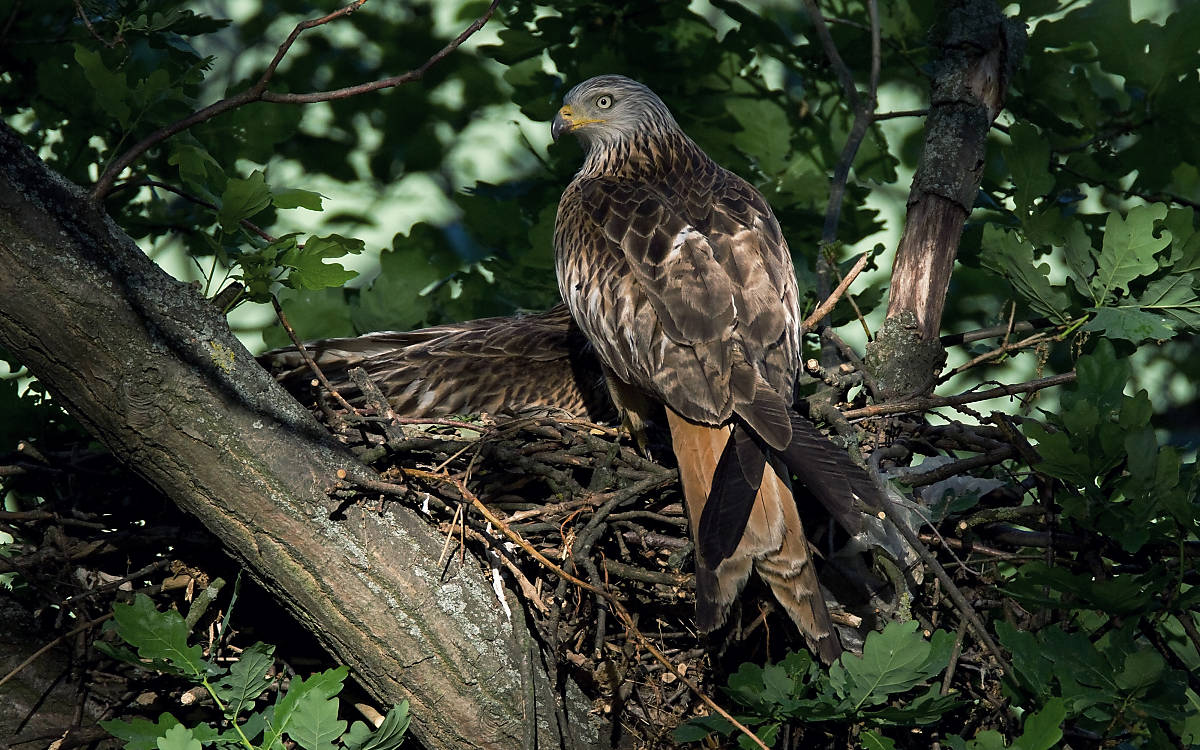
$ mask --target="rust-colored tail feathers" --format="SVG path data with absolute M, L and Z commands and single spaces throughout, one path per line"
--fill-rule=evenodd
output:
M 799 513 L 784 469 L 778 461 L 769 461 L 761 445 L 734 426 L 718 428 L 691 423 L 669 409 L 667 415 L 696 547 L 697 587 L 697 622 L 701 629 L 709 632 L 723 625 L 730 606 L 745 585 L 752 567 L 768 585 L 811 647 L 826 664 L 836 659 L 842 650 L 823 599 Z M 717 492 L 725 496 L 705 515 L 716 475 Z M 721 517 L 725 507 L 733 512 L 727 527 Z M 706 565 L 705 558 L 719 560 L 715 566 Z M 732 494 L 742 499 L 727 502 Z

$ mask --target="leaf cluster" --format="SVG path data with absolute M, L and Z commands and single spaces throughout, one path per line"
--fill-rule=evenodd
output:
M 410 721 L 407 702 L 394 706 L 380 726 L 373 731 L 360 721 L 350 726 L 340 718 L 339 694 L 349 670 L 342 666 L 303 678 L 293 678 L 285 689 L 278 688 L 273 704 L 258 707 L 258 700 L 275 685 L 273 647 L 259 642 L 244 650 L 239 659 L 226 669 L 205 658 L 201 646 L 188 643 L 188 629 L 182 616 L 172 610 L 158 612 L 149 596 L 138 594 L 130 604 L 115 604 L 109 629 L 134 650 L 97 640 L 97 647 L 111 657 L 200 685 L 205 689 L 223 718 L 220 726 L 203 723 L 188 727 L 168 712 L 155 719 L 111 720 L 100 723 L 107 731 L 125 742 L 126 750 L 197 750 L 202 746 L 254 748 L 281 748 L 284 742 L 309 750 L 386 750 L 400 746 Z
M 729 679 L 725 692 L 743 709 L 735 717 L 752 729 L 765 743 L 774 744 L 784 721 L 823 722 L 853 722 L 868 726 L 910 726 L 931 724 L 960 702 L 956 697 L 940 695 L 938 685 L 916 694 L 916 688 L 946 670 L 954 636 L 941 630 L 934 633 L 928 640 L 918 631 L 916 621 L 892 622 L 881 631 L 868 634 L 861 656 L 846 653 L 826 672 L 805 652 L 792 652 L 779 663 L 762 666 L 745 662 Z M 736 732 L 732 724 L 720 716 L 712 715 L 691 720 L 677 729 L 674 737 L 681 742 L 699 741 L 714 732 L 727 738 Z M 756 747 L 746 736 L 738 736 L 739 745 L 744 748 Z

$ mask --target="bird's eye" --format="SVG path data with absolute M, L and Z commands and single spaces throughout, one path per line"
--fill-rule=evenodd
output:
M 608 95 L 603 95 L 597 98 L 596 103 L 597 107 L 601 109 L 607 109 L 611 107 L 613 102 L 612 97 Z

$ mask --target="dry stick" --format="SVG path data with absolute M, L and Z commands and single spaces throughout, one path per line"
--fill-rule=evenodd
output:
M 549 614 L 550 608 L 542 599 L 535 586 L 507 554 L 496 553 L 496 557 L 505 567 L 520 587 L 525 595 L 542 614 Z M 473 541 L 493 545 L 495 540 L 472 528 L 467 528 L 464 524 L 459 527 L 463 538 L 469 538 Z
M 880 491 L 890 501 L 882 503 L 881 511 L 915 551 L 929 569 L 932 570 L 961 616 L 968 622 L 978 638 L 991 653 L 1004 675 L 1004 679 L 1016 687 L 1015 673 L 1008 663 L 999 647 L 992 638 L 977 613 L 945 570 L 917 535 L 908 525 L 907 521 L 890 500 L 886 487 L 873 467 L 870 472 Z
M 1050 319 L 1043 317 L 985 328 L 958 334 L 949 334 L 941 336 L 939 340 L 943 347 L 947 347 L 960 345 L 1014 333 L 1024 333 L 1056 325 Z
M 78 626 L 70 631 L 59 636 L 32 654 L 0 679 L 0 688 L 23 669 L 31 664 L 52 648 L 63 641 L 99 624 L 111 618 L 114 614 L 110 612 L 100 617 Z
M 862 272 L 871 256 L 870 252 L 862 254 L 853 267 L 832 292 L 802 323 L 802 330 L 808 331 L 813 329 L 817 323 L 828 315 L 840 300 L 850 285 L 858 276 Z
M 123 577 L 66 598 L 58 605 L 64 609 L 69 605 L 79 600 L 84 599 L 113 590 L 124 584 L 147 575 L 157 570 L 170 566 L 170 560 L 159 560 Z
M 298 24 L 279 48 L 274 58 L 257 82 L 248 89 L 195 112 L 152 133 L 120 156 L 105 169 L 91 194 L 93 200 L 100 201 L 110 193 L 118 175 L 150 148 L 176 134 L 225 112 L 258 101 L 282 103 L 309 103 L 339 99 L 404 84 L 421 78 L 430 68 L 454 51 L 467 39 L 486 23 L 497 7 L 499 0 L 493 0 L 486 12 L 458 36 L 418 67 L 403 74 L 355 86 L 329 91 L 304 94 L 279 94 L 268 91 L 267 86 L 274 75 L 279 64 L 299 35 L 304 31 L 352 13 L 364 4 L 367 0 L 356 1 L 319 19 L 311 19 Z
M 771 750 L 758 736 L 709 697 L 691 680 L 684 675 L 637 627 L 628 611 L 610 592 L 576 577 L 551 561 L 499 518 L 457 477 L 415 469 L 401 468 L 404 475 L 425 480 L 450 484 L 482 514 L 486 520 L 545 567 L 563 580 L 604 599 L 613 612 L 626 628 L 650 654 L 683 683 L 687 685 L 702 702 L 729 722 L 764 750 Z
M 940 692 L 940 695 L 944 696 L 948 695 L 952 684 L 954 674 L 960 657 L 965 636 L 967 623 L 965 619 L 960 621 L 950 658 L 948 667 L 944 677 Z
M 1014 386 L 1003 385 L 984 391 L 975 391 L 947 397 L 924 397 L 900 401 L 872 405 L 843 412 L 843 417 L 849 420 L 884 416 L 896 414 L 922 411 L 945 406 L 956 406 L 1008 395 L 1015 395 L 1034 392 L 1046 388 L 1074 382 L 1076 378 L 1075 370 L 1070 372 L 1038 379 Z
M 1017 342 L 1011 342 L 1007 341 L 1008 334 L 1015 331 L 1017 324 L 1012 324 L 1004 327 L 1005 342 L 999 346 L 980 355 L 940 376 L 937 383 L 941 384 L 958 374 L 985 362 L 995 359 L 1010 352 L 1049 341 L 1061 341 L 1066 335 L 1075 330 L 1076 325 L 1067 325 L 1064 330 L 1054 334 L 1039 332 Z
M 912 487 L 925 486 L 984 467 L 995 465 L 1011 458 L 1017 455 L 1017 450 L 1010 446 L 1004 446 L 991 451 L 941 465 L 934 469 L 912 474 L 906 473 L 902 474 L 900 480 L 906 485 Z
M 271 294 L 271 301 L 280 322 L 307 365 L 321 384 L 339 403 L 349 414 L 358 414 L 358 411 L 347 402 L 328 380 L 306 349 L 289 323 L 275 294 Z
M 80 0 L 72 0 L 78 16 L 85 26 L 90 35 L 110 49 L 115 46 L 115 42 L 111 42 L 101 37 L 92 24 Z M 16 12 L 14 9 L 14 16 Z
M 901 110 L 875 114 L 874 119 L 876 122 L 884 120 L 908 117 L 925 117 L 928 113 L 928 109 L 916 109 L 912 110 Z

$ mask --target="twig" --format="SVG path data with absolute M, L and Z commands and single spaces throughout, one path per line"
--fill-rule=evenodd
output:
M 0 511 L 0 521 L 52 521 L 65 526 L 73 526 L 97 530 L 107 529 L 107 524 L 66 517 L 60 515 L 56 513 L 45 511 Z M 25 473 L 23 466 L 0 466 L 0 476 L 6 476 L 17 475 Z
M 995 465 L 1011 458 L 1017 454 L 1017 450 L 1010 446 L 1004 446 L 992 451 L 942 465 L 930 470 L 910 473 L 904 472 L 895 478 L 899 481 L 911 487 L 926 486 L 960 474 L 964 474 L 983 467 Z
M 939 340 L 943 347 L 955 346 L 1005 335 L 1013 332 L 1023 333 L 1056 325 L 1050 319 L 1044 317 L 1008 324 L 1004 324 L 957 334 L 949 334 L 941 336 Z
M 181 197 L 186 200 L 214 211 L 219 211 L 218 206 L 181 188 L 162 181 L 149 179 L 126 180 L 113 187 L 110 193 L 114 193 L 129 188 L 151 187 L 165 190 Z M 276 242 L 277 238 L 264 230 L 256 224 L 246 219 L 240 219 L 239 224 L 260 237 L 269 243 Z
M 829 315 L 850 285 L 858 276 L 866 266 L 872 254 L 868 252 L 862 254 L 856 263 L 831 293 L 802 323 L 802 330 L 808 331 L 813 329 L 819 321 Z
M 989 361 L 999 358 L 1007 353 L 1050 341 L 1058 340 L 1060 337 L 1040 332 L 1016 342 L 1006 342 L 1000 346 L 983 353 L 939 376 L 937 383 L 940 384 L 967 370 Z
M 78 600 L 85 599 L 118 588 L 124 584 L 143 577 L 156 570 L 170 566 L 170 560 L 163 559 L 154 562 L 128 575 L 64 599 L 60 606 L 64 609 Z
M 602 565 L 606 572 L 619 577 L 651 584 L 659 584 L 690 589 L 695 588 L 695 581 L 693 576 L 652 571 L 608 559 L 604 559 Z
M 954 406 L 996 398 L 1034 392 L 1047 388 L 1074 382 L 1076 378 L 1075 370 L 1070 372 L 1038 379 L 1014 386 L 1003 385 L 984 391 L 975 391 L 948 397 L 924 397 L 873 405 L 845 411 L 842 415 L 848 420 L 922 411 L 947 406 Z
M 289 323 L 275 294 L 271 294 L 271 301 L 280 322 L 307 365 L 321 384 L 349 414 L 358 414 L 357 410 L 348 403 L 327 379 L 306 349 Z
M 1090 184 L 1099 186 L 1119 195 L 1136 197 L 1151 202 L 1171 202 L 1190 207 L 1200 209 L 1200 201 L 1196 201 L 1163 191 L 1153 194 L 1135 190 L 1122 188 L 1118 185 L 1084 173 L 1052 160 L 1051 168 L 1070 174 Z
M 944 696 L 948 695 L 952 684 L 954 674 L 961 654 L 963 642 L 966 634 L 967 621 L 965 619 L 960 621 L 957 631 L 954 645 L 953 645 L 948 667 L 943 680 L 940 695 Z
M 99 624 L 112 617 L 114 613 L 110 612 L 100 617 L 78 626 L 70 631 L 59 636 L 39 649 L 15 667 L 0 679 L 0 688 L 23 669 L 31 664 L 59 643 Z
M 908 117 L 922 117 L 928 115 L 928 109 L 917 109 L 913 110 L 902 110 L 875 114 L 874 119 L 876 122 L 884 120 Z
M 220 114 L 257 101 L 284 103 L 309 103 L 339 99 L 404 84 L 419 79 L 434 65 L 456 50 L 462 43 L 486 23 L 497 7 L 499 0 L 493 0 L 486 12 L 458 36 L 418 67 L 403 74 L 355 86 L 330 91 L 301 94 L 286 94 L 269 92 L 267 88 L 278 66 L 301 32 L 353 13 L 367 1 L 356 1 L 318 19 L 312 19 L 299 23 L 280 46 L 274 58 L 255 84 L 239 93 L 221 100 L 190 115 L 155 131 L 130 148 L 107 167 L 92 190 L 91 196 L 94 201 L 103 200 L 111 191 L 117 177 L 150 148 L 174 135 Z
M 114 47 L 116 42 L 104 39 L 96 30 L 88 17 L 86 12 L 79 0 L 72 0 L 78 16 L 85 26 L 90 35 L 108 48 Z
M 876 0 L 868 0 L 872 49 L 871 71 L 866 99 L 862 98 L 854 85 L 853 76 L 839 53 L 815 0 L 805 0 L 805 7 L 826 55 L 837 76 L 854 116 L 852 127 L 834 170 L 823 226 L 821 244 L 826 247 L 833 244 L 836 239 L 841 210 L 850 171 L 861 143 L 872 122 L 875 108 L 881 57 L 880 48 L 880 36 Z M 819 294 L 829 297 L 829 282 L 830 264 L 822 254 L 818 259 L 816 270 Z M 834 357 L 833 351 L 823 345 L 820 360 L 823 365 L 830 366 Z
M 496 554 L 496 558 L 501 562 L 513 577 L 527 599 L 543 614 L 548 614 L 550 609 L 538 592 L 536 587 L 519 567 L 505 554 Z M 466 528 L 465 523 L 459 527 L 463 538 L 469 538 L 473 541 L 483 543 L 494 546 L 494 540 L 472 528 Z M 453 529 L 449 529 L 451 534 Z
M 832 37 L 825 19 L 817 5 L 816 0 L 804 0 L 805 8 L 819 40 L 841 85 L 844 94 L 853 109 L 858 109 L 859 95 L 854 83 L 852 74 L 842 58 Z

